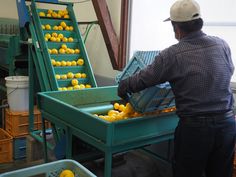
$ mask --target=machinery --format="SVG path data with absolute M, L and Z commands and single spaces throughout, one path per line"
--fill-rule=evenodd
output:
M 93 72 L 86 51 L 75 17 L 72 3 L 61 3 L 51 0 L 42 0 L 39 2 L 46 2 L 51 4 L 55 4 L 61 8 L 57 10 L 45 9 L 38 8 L 37 3 L 33 0 L 28 6 L 24 1 L 17 1 L 20 20 L 20 29 L 18 34 L 11 35 L 8 37 L 5 35 L 1 36 L 0 43 L 5 43 L 5 47 L 8 53 L 5 61 L 7 65 L 5 70 L 7 75 L 16 75 L 26 69 L 30 78 L 30 106 L 29 110 L 30 116 L 29 120 L 31 136 L 44 143 L 45 159 L 47 162 L 47 148 L 55 148 L 47 142 L 46 135 L 45 120 L 51 122 L 53 133 L 56 143 L 65 142 L 66 147 L 65 154 L 65 158 L 74 158 L 72 152 L 72 140 L 74 136 L 86 143 L 92 151 L 85 155 L 79 153 L 79 160 L 84 160 L 105 155 L 105 177 L 111 177 L 112 155 L 121 152 L 143 147 L 152 144 L 172 139 L 174 130 L 177 124 L 178 118 L 174 112 L 158 112 L 158 114 L 147 114 L 139 115 L 133 118 L 110 122 L 102 119 L 94 115 L 94 113 L 106 114 L 112 109 L 114 102 L 123 103 L 117 95 L 117 86 L 103 87 L 97 87 Z M 33 131 L 33 110 L 37 91 L 37 102 L 42 114 L 42 126 L 43 138 L 40 137 L 38 131 Z M 19 71 L 18 62 L 23 64 L 23 69 Z M 3 65 L 1 63 L 1 70 Z

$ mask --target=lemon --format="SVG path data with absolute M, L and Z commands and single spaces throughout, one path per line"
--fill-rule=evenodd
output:
M 67 37 L 63 37 L 62 41 L 64 42 L 68 42 L 68 38 Z
M 63 28 L 66 28 L 67 25 L 66 24 L 63 20 L 60 24 Z
M 61 18 L 61 15 L 59 14 L 58 13 L 57 18 Z
M 61 75 L 56 74 L 55 77 L 58 81 L 61 77 L 59 76 Z
M 123 111 L 125 110 L 125 105 L 121 104 L 120 103 L 118 110 L 122 112 Z
M 58 30 L 62 31 L 63 29 L 63 27 L 62 26 L 58 26 Z
M 61 42 L 61 40 L 58 36 L 56 39 L 56 42 Z
M 61 39 L 63 39 L 64 35 L 60 33 L 59 32 L 58 37 Z
M 69 19 L 70 18 L 69 15 L 64 15 L 64 16 L 65 19 Z
M 53 32 L 51 36 L 53 37 L 57 37 L 59 35 L 55 32 Z
M 86 84 L 85 87 L 86 88 L 91 88 L 92 86 L 90 84 Z
M 61 75 L 61 79 L 65 80 L 66 78 L 67 80 L 67 76 L 68 75 L 65 74 Z
M 54 26 L 53 29 L 54 30 L 58 30 L 58 26 Z
M 42 29 L 45 30 L 45 25 L 41 25 Z
M 47 14 L 46 16 L 50 18 L 51 16 L 52 18 L 51 14 Z
M 51 34 L 50 33 L 46 33 L 44 37 L 50 39 L 51 38 Z
M 85 89 L 85 85 L 84 84 L 80 84 L 80 89 Z
M 51 62 L 54 67 L 56 64 L 56 63 L 55 59 L 51 59 Z
M 77 64 L 80 66 L 82 66 L 84 64 L 84 60 L 81 58 L 77 60 Z
M 68 27 L 67 25 L 64 29 L 67 31 L 71 30 L 70 29 L 69 25 Z
M 44 37 L 46 38 L 44 38 L 47 43 L 48 39 L 49 38 Z
M 120 103 L 114 103 L 113 108 L 114 106 L 114 109 L 118 110 L 120 105 L 118 104 Z
M 61 47 L 61 48 L 66 50 L 67 49 L 67 45 L 66 44 L 62 44 Z
M 58 91 L 62 91 L 62 88 L 60 87 L 59 86 Z
M 63 86 L 62 91 L 67 91 L 67 89 L 68 88 L 64 87 Z M 65 177 L 67 177 L 66 175 Z
M 45 17 L 47 15 L 43 12 L 39 12 L 39 16 L 41 17 Z
M 69 48 L 67 48 L 66 51 L 67 54 L 70 54 L 71 53 L 71 49 Z
M 66 61 L 61 61 L 61 66 L 66 66 L 67 65 Z
M 58 50 L 54 48 L 51 50 L 52 55 L 53 54 L 58 54 Z
M 76 61 L 72 61 L 71 64 L 72 66 L 76 66 L 76 64 L 77 66 Z
M 60 55 L 61 54 L 65 54 L 65 49 L 61 48 L 59 50 Z
M 70 26 L 69 29 L 69 31 L 73 31 L 74 30 L 73 26 Z
M 81 78 L 81 73 L 76 73 L 75 76 L 75 78 Z
M 52 50 L 50 49 L 48 49 L 48 53 L 51 54 L 52 54 Z
M 75 40 L 71 37 L 69 37 L 68 40 L 68 42 L 73 42 Z
M 84 73 L 82 73 L 81 76 L 81 78 L 86 78 L 88 76 Z
M 57 61 L 56 64 L 57 67 L 60 67 L 61 66 L 61 62 L 59 61 Z
M 69 86 L 71 87 L 67 87 L 67 90 L 73 90 L 73 87 Z
M 66 62 L 67 66 L 71 66 L 71 61 L 68 61 Z
M 45 27 L 46 30 L 51 30 L 51 26 L 48 24 L 46 24 Z
M 78 83 L 79 83 L 77 79 L 72 79 L 71 82 L 72 86 L 78 85 Z
M 79 54 L 80 52 L 80 50 L 79 49 L 75 49 L 75 54 Z
M 52 17 L 57 18 L 58 16 L 59 15 L 55 12 L 53 12 L 52 15 Z
M 68 10 L 66 9 L 63 10 L 64 15 L 67 15 L 68 14 Z
M 80 88 L 80 86 L 78 85 L 74 85 L 73 89 L 74 87 L 74 90 L 79 90 Z
M 67 74 L 67 78 L 71 79 L 74 78 L 74 74 L 72 72 L 68 72 Z
M 134 110 L 130 103 L 127 103 L 123 112 L 128 113 L 126 114 L 130 114 L 134 113 Z
M 55 42 L 56 42 L 56 38 L 55 37 L 51 37 L 50 40 L 50 41 Z
M 54 13 L 53 12 L 53 10 L 52 9 L 48 9 L 47 13 L 50 14 Z

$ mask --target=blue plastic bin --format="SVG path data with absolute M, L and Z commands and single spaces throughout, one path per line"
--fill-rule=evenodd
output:
M 35 166 L 14 171 L 8 172 L 1 174 L 0 173 L 0 177 L 28 177 L 38 175 L 43 175 L 47 177 L 59 177 L 60 174 L 63 170 L 68 169 L 72 171 L 74 173 L 75 177 L 97 177 L 93 174 L 87 169 L 79 163 L 73 160 L 66 159 L 64 160 L 60 160 Z
M 161 84 L 151 87 L 139 92 L 129 95 L 129 101 L 135 110 L 142 113 L 155 111 L 173 107 L 175 106 L 175 101 L 173 92 L 172 92 L 170 84 L 167 82 L 162 84 Z M 122 80 L 138 72 L 145 67 L 153 62 L 155 58 L 155 56 L 159 54 L 159 51 L 137 51 L 133 56 L 127 65 L 122 72 L 118 76 L 117 74 L 116 81 L 118 83 Z

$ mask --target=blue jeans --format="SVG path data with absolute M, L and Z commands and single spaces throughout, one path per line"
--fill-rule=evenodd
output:
M 201 116 L 181 117 L 177 127 L 175 131 L 174 146 L 173 173 L 173 177 L 232 177 L 233 169 L 233 163 L 236 134 L 236 126 L 234 116 L 233 114 L 225 116 L 223 113 L 222 115 L 212 116 Z

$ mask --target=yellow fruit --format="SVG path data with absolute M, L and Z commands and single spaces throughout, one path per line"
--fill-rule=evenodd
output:
M 51 36 L 53 37 L 57 37 L 59 35 L 55 32 L 53 32 Z
M 67 49 L 67 45 L 66 44 L 62 44 L 61 47 L 61 48 L 66 50 Z
M 52 15 L 52 17 L 57 18 L 58 16 L 59 15 L 55 12 L 53 12 Z
M 109 110 L 108 112 L 108 116 L 113 116 L 119 113 L 119 111 L 113 110 Z
M 84 73 L 82 73 L 81 76 L 81 78 L 86 78 L 88 76 Z
M 67 54 L 70 54 L 71 53 L 71 49 L 69 48 L 67 48 L 66 51 Z
M 58 30 L 62 31 L 63 29 L 63 27 L 62 26 L 58 26 Z
M 44 37 L 46 38 L 44 38 L 47 43 L 48 39 L 49 38 Z
M 72 79 L 71 82 L 72 86 L 78 85 L 78 83 L 79 83 L 77 79 Z
M 57 61 L 56 64 L 57 67 L 60 67 L 61 66 L 61 62 L 59 61 Z
M 69 86 L 71 87 L 67 87 L 67 90 L 73 90 L 73 87 Z
M 70 18 L 69 15 L 64 15 L 64 16 L 65 19 L 69 19 Z
M 46 24 L 45 27 L 46 30 L 51 30 L 51 26 L 48 24 Z
M 62 88 L 60 87 L 59 86 L 58 91 L 62 91 Z
M 68 40 L 68 42 L 73 42 L 75 40 L 71 37 L 69 37 Z
M 74 54 L 75 53 L 74 49 L 70 49 L 70 54 Z
M 66 66 L 67 65 L 66 61 L 61 61 L 61 66 Z
M 74 90 L 79 90 L 80 88 L 80 86 L 78 85 L 74 85 L 73 89 L 74 87 Z
M 52 50 L 50 49 L 48 49 L 48 53 L 51 54 L 52 54 Z
M 65 54 L 65 49 L 61 48 L 59 50 L 60 55 L 61 54 Z
M 56 64 L 56 63 L 55 59 L 51 59 L 51 62 L 54 67 Z
M 84 60 L 80 58 L 80 59 L 77 60 L 77 64 L 80 66 L 82 66 L 84 64 Z
M 41 25 L 42 29 L 45 30 L 45 25 Z
M 123 111 L 125 110 L 125 105 L 121 104 L 120 103 L 118 110 L 122 112 Z
M 51 16 L 52 18 L 51 14 L 47 14 L 46 16 L 50 18 Z
M 72 72 L 68 72 L 67 74 L 67 78 L 70 79 L 74 78 L 74 74 Z
M 53 48 L 51 53 L 54 54 L 58 54 L 58 50 L 54 48 Z
M 60 33 L 59 35 L 58 33 L 58 37 L 61 39 L 63 39 L 64 35 Z
M 51 37 L 50 40 L 50 41 L 55 42 L 56 42 L 56 38 L 55 37 Z
M 67 15 L 68 14 L 68 10 L 66 9 L 64 10 L 63 11 L 64 15 Z
M 71 64 L 72 66 L 76 66 L 76 64 L 77 66 L 76 61 L 72 61 Z
M 84 84 L 80 84 L 80 89 L 85 89 L 85 85 Z
M 51 34 L 47 33 L 46 33 L 44 37 L 48 39 L 52 38 L 51 37 Z
M 92 86 L 90 84 L 86 84 L 85 87 L 86 88 L 91 88 Z
M 80 50 L 79 49 L 75 49 L 75 54 L 79 54 L 80 52 Z
M 59 14 L 58 13 L 57 18 L 61 18 L 61 15 Z
M 48 9 L 47 13 L 50 14 L 54 13 L 53 12 L 53 10 L 52 9 Z
M 58 30 L 58 26 L 54 26 L 53 29 L 54 30 Z
M 63 16 L 64 16 L 64 12 L 61 10 L 59 10 L 58 13 L 58 15 Z
M 64 29 L 67 31 L 71 30 L 70 29 L 69 25 L 68 27 L 67 25 Z
M 58 75 L 55 76 L 58 81 L 61 77 L 60 76 L 60 75 L 56 74 Z
M 69 31 L 73 31 L 74 30 L 73 26 L 70 26 L 69 29 Z
M 63 37 L 62 41 L 64 42 L 68 42 L 68 38 L 67 37 Z
M 75 76 L 75 78 L 81 78 L 81 73 L 76 73 Z
M 56 39 L 56 42 L 61 42 L 61 40 L 58 36 Z
M 62 91 L 67 91 L 67 89 L 68 88 L 64 87 L 63 86 Z M 66 175 L 65 177 L 67 177 Z
M 63 28 L 66 28 L 67 25 L 66 24 L 63 20 L 60 24 Z
M 65 80 L 66 78 L 67 80 L 67 76 L 68 75 L 65 74 L 61 75 L 61 79 Z
M 39 12 L 39 16 L 41 17 L 45 17 L 46 16 L 44 12 Z
M 120 105 L 118 104 L 120 103 L 114 103 L 113 108 L 114 106 L 114 109 L 118 110 Z
M 71 61 L 68 61 L 66 62 L 67 66 L 71 66 Z
M 123 112 L 128 113 L 126 114 L 130 114 L 134 113 L 134 110 L 130 103 L 127 103 Z

